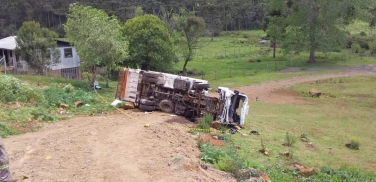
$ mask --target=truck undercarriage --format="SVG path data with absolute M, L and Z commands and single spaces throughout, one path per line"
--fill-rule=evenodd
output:
M 141 110 L 148 111 L 160 110 L 169 113 L 173 113 L 187 117 L 192 121 L 196 121 L 205 114 L 211 114 L 214 118 L 224 124 L 239 125 L 243 125 L 245 116 L 248 111 L 248 101 L 246 96 L 236 91 L 232 91 L 227 88 L 221 87 L 218 89 L 219 97 L 212 97 L 208 96 L 209 85 L 207 81 L 198 79 L 157 72 L 152 72 L 125 68 L 125 69 L 120 72 L 118 88 L 116 95 L 116 99 L 132 102 Z M 238 111 L 240 106 L 240 112 Z

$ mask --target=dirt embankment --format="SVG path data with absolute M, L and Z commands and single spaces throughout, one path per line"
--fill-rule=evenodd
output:
M 153 181 L 236 181 L 231 175 L 211 168 L 206 169 L 202 168 L 196 141 L 185 130 L 166 127 L 156 127 L 167 123 L 181 128 L 193 124 L 180 117 L 172 117 L 167 114 L 155 112 L 151 114 L 128 111 L 140 120 L 130 120 L 125 115 L 117 115 L 98 117 L 83 117 L 52 124 L 46 124 L 39 132 L 10 137 L 4 141 L 10 156 L 10 167 L 14 177 L 20 179 L 29 178 L 21 181 L 41 182 L 60 181 L 79 182 L 88 181 L 94 182 Z M 148 128 L 143 127 L 146 122 L 152 125 Z

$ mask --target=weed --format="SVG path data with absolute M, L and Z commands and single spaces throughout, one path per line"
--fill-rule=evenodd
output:
M 30 99 L 38 100 L 42 100 L 43 96 L 41 90 L 30 85 L 26 83 L 21 83 L 18 79 L 11 76 L 5 75 L 0 74 L 0 102 L 4 103 L 16 101 L 25 102 L 29 102 Z
M 210 129 L 211 126 L 213 121 L 213 116 L 210 114 L 205 114 L 201 120 L 200 120 L 198 124 L 198 128 L 203 129 Z
M 308 139 L 307 136 L 307 134 L 306 133 L 302 133 L 301 136 L 301 138 L 305 138 Z
M 376 175 L 373 173 L 364 172 L 362 171 L 346 167 L 342 167 L 338 169 L 334 169 L 329 167 L 322 167 L 319 173 L 315 173 L 317 174 L 308 178 L 303 178 L 298 181 L 301 182 L 317 182 L 326 181 L 330 182 L 343 181 L 362 181 L 372 182 L 376 181 Z
M 4 122 L 0 122 L 0 136 L 4 138 L 10 135 L 15 135 L 21 133 L 17 131 L 12 128 L 11 126 Z
M 263 153 L 266 151 L 266 144 L 265 144 L 263 139 L 260 140 L 261 145 L 261 149 L 259 151 Z
M 349 148 L 355 150 L 359 150 L 360 143 L 359 142 L 357 139 L 351 139 L 350 143 Z
M 285 141 L 284 145 L 289 147 L 293 145 L 296 141 L 296 138 L 288 132 L 286 132 Z
M 28 122 L 33 120 L 32 110 L 29 108 L 21 108 L 19 109 L 10 111 L 8 116 L 8 120 L 9 120 L 23 127 L 26 127 Z

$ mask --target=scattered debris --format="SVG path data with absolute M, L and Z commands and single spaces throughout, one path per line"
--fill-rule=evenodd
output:
M 271 179 L 269 177 L 266 173 L 256 169 L 252 168 L 247 168 L 249 169 L 242 170 L 241 173 L 244 174 L 244 178 L 246 178 L 245 182 L 271 182 Z
M 59 107 L 59 108 L 64 109 L 70 108 L 69 107 L 69 105 L 61 103 Z
M 80 101 L 78 101 L 74 102 L 74 103 L 76 107 L 80 107 L 84 105 L 84 102 Z
M 87 104 L 85 104 L 86 107 L 87 105 L 87 107 L 91 105 Z
M 145 114 L 151 114 L 153 112 L 149 112 L 145 111 Z
M 233 127 L 235 128 L 235 129 L 240 131 L 241 129 L 241 127 L 237 125 Z
M 111 106 L 116 107 L 118 107 L 119 104 L 123 103 L 123 101 L 116 99 L 111 103 Z
M 134 104 L 130 102 L 126 102 L 124 106 L 123 107 L 124 110 L 134 109 L 135 108 Z
M 230 128 L 229 131 L 229 133 L 234 134 L 241 131 L 238 130 L 233 128 Z
M 59 112 L 61 115 L 67 114 L 65 110 L 64 112 L 63 110 Z
M 214 139 L 218 139 L 218 136 L 213 136 Z
M 252 131 L 251 130 L 250 135 L 252 134 L 255 135 L 259 135 L 259 132 L 257 131 Z
M 315 89 L 311 89 L 309 92 L 309 94 L 316 97 L 320 97 L 321 96 L 321 92 Z
M 178 115 L 169 115 L 172 117 L 176 117 Z
M 247 137 L 249 135 L 245 134 L 241 134 L 242 136 Z
M 310 168 L 306 168 L 306 167 L 300 164 L 294 164 L 290 165 L 286 165 L 285 167 L 289 169 L 291 169 L 297 172 L 302 176 L 307 178 L 308 177 L 313 176 L 315 173 L 314 167 Z
M 219 121 L 214 121 L 212 124 L 212 126 L 213 128 L 218 130 L 219 128 L 220 130 L 221 124 Z
M 301 141 L 306 142 L 308 142 L 308 139 L 306 138 L 301 138 Z
M 288 157 L 290 156 L 290 153 L 288 152 L 284 152 L 280 154 L 283 156 Z
M 103 114 L 103 112 L 104 111 L 101 110 L 97 111 L 97 114 Z

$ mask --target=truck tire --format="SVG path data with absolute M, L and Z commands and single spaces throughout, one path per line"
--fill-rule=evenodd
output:
M 200 90 L 207 89 L 211 86 L 208 84 L 195 84 L 194 87 L 196 90 Z
M 174 104 L 169 100 L 162 100 L 159 105 L 159 107 L 163 112 L 170 113 L 174 112 Z
M 143 72 L 143 76 L 152 78 L 156 78 L 160 77 L 160 74 L 157 73 Z
M 140 109 L 144 111 L 154 111 L 155 110 L 155 106 L 152 106 L 140 104 L 139 106 L 139 110 Z
M 143 81 L 149 83 L 156 84 L 158 82 L 158 78 L 148 77 L 143 77 Z
M 148 99 L 141 99 L 140 102 L 140 104 L 150 106 L 155 106 L 156 104 L 156 102 Z

